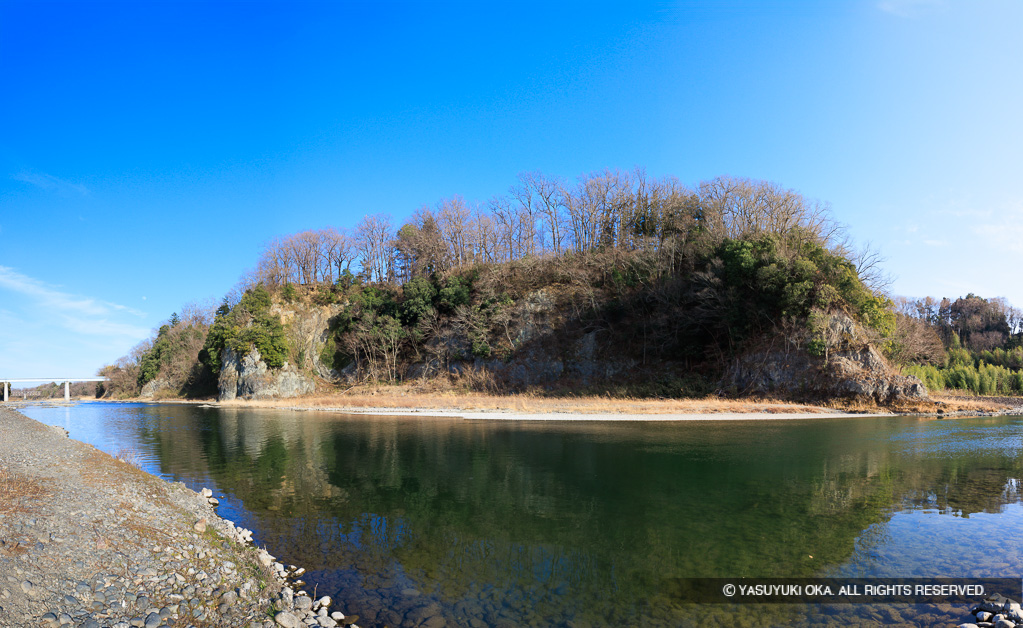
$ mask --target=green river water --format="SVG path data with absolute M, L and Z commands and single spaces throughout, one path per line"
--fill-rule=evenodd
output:
M 835 605 L 695 605 L 682 598 L 686 577 L 1020 577 L 1023 573 L 1023 509 L 1018 488 L 1023 472 L 1023 417 L 938 420 L 917 417 L 648 423 L 468 421 L 459 419 L 372 417 L 330 413 L 212 408 L 183 405 L 89 403 L 66 407 L 29 406 L 23 412 L 107 451 L 134 450 L 148 472 L 223 496 L 220 514 L 254 531 L 257 542 L 283 561 L 306 567 L 307 589 L 333 596 L 344 613 L 359 616 L 359 626 L 590 626 L 957 625 L 967 618 L 965 607 L 946 604 Z

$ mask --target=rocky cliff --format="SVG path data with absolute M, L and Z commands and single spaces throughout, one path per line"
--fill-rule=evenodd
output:
M 454 327 L 445 329 L 428 341 L 423 352 L 424 359 L 411 365 L 406 372 L 406 378 L 432 377 L 442 373 L 463 374 L 469 371 L 484 373 L 503 388 L 549 387 L 560 384 L 567 386 L 588 386 L 603 380 L 613 380 L 636 369 L 637 361 L 616 353 L 607 334 L 580 329 L 548 290 L 541 289 L 533 292 L 511 305 L 506 322 L 489 340 L 499 349 L 500 356 L 473 357 L 469 340 Z
M 824 334 L 826 350 L 823 356 L 810 355 L 803 347 L 806 342 L 789 345 L 786 350 L 754 352 L 738 358 L 724 382 L 742 393 L 777 394 L 795 397 L 834 398 L 848 398 L 883 404 L 927 398 L 927 390 L 919 379 L 898 374 L 870 341 L 868 336 L 860 325 L 844 314 L 836 313 L 828 317 Z
M 231 400 L 239 397 L 246 399 L 281 398 L 294 397 L 315 392 L 315 384 L 312 379 L 304 375 L 288 362 L 278 369 L 269 369 L 256 348 L 241 356 L 229 347 L 223 351 L 222 366 L 218 382 L 219 400 Z
M 292 359 L 280 368 L 270 368 L 262 358 L 258 349 L 254 348 L 247 354 L 243 355 L 226 346 L 222 354 L 222 366 L 218 382 L 219 398 L 223 401 L 238 398 L 251 399 L 296 397 L 314 392 L 316 387 L 315 377 L 330 381 L 337 381 L 340 375 L 321 362 L 318 357 L 330 335 L 329 321 L 344 307 L 336 304 L 324 306 L 310 304 L 274 302 L 270 312 L 279 318 L 285 329 Z
M 330 338 L 330 320 L 345 308 L 345 304 L 316 305 L 312 304 L 275 302 L 271 309 L 272 313 L 279 316 L 287 331 L 288 340 L 298 369 L 308 372 L 328 381 L 337 381 L 341 376 L 320 360 L 321 353 Z
M 171 385 L 167 378 L 159 377 L 145 384 L 142 388 L 139 397 L 143 399 L 154 399 L 161 391 L 171 391 Z
M 611 388 L 624 382 L 636 384 L 661 378 L 668 382 L 664 394 L 680 394 L 676 381 L 687 376 L 684 364 L 661 360 L 646 361 L 606 330 L 587 328 L 558 304 L 558 298 L 541 288 L 510 304 L 502 323 L 491 323 L 488 340 L 494 351 L 485 357 L 474 356 L 468 333 L 455 322 L 434 327 L 413 360 L 406 355 L 397 378 L 414 379 L 453 375 L 474 377 L 472 384 L 503 391 L 534 387 L 574 389 Z M 807 398 L 855 398 L 882 404 L 926 397 L 927 391 L 919 380 L 897 374 L 871 342 L 871 335 L 848 315 L 837 313 L 828 317 L 823 335 L 827 345 L 823 356 L 813 356 L 805 348 L 811 339 L 807 335 L 776 344 L 787 348 L 750 352 L 737 359 L 719 383 L 707 381 L 708 391 L 719 385 L 742 394 L 766 394 Z M 332 320 L 348 306 L 347 302 L 322 305 L 276 301 L 271 310 L 284 324 L 290 349 L 290 360 L 278 369 L 268 368 L 257 348 L 242 356 L 229 347 L 224 349 L 219 387 L 220 399 L 293 397 L 314 392 L 317 380 L 326 384 L 353 383 L 363 376 L 352 363 L 340 372 L 325 362 L 341 343 L 332 330 Z

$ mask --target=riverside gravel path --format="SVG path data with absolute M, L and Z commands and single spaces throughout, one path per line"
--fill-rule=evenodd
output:
M 213 627 L 336 626 L 346 623 L 341 612 L 329 613 L 330 598 L 315 600 L 287 585 L 288 570 L 264 551 L 251 546 L 251 533 L 217 516 L 207 496 L 193 492 L 180 483 L 169 483 L 83 443 L 69 439 L 63 428 L 46 426 L 15 411 L 0 407 L 0 627 L 43 626 L 79 626 L 89 628 Z

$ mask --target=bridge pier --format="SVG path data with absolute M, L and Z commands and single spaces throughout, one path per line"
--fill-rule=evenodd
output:
M 105 382 L 110 380 L 105 377 L 86 377 L 82 378 L 0 378 L 0 383 L 3 387 L 3 401 L 5 402 L 9 400 L 11 392 L 10 386 L 14 383 L 35 382 L 48 382 L 55 383 L 62 382 L 64 387 L 64 402 L 70 402 L 70 384 L 73 382 Z M 27 396 L 23 394 L 23 397 Z

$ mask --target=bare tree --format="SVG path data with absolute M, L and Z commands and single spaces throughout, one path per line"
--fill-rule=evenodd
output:
M 474 209 L 474 247 L 477 252 L 477 260 L 484 263 L 493 263 L 499 261 L 498 252 L 500 247 L 495 217 L 481 205 L 477 204 Z
M 345 271 L 350 271 L 351 264 L 355 261 L 356 254 L 355 240 L 344 230 L 330 227 L 321 231 L 321 252 L 326 270 L 326 280 L 332 283 L 341 277 Z
M 279 285 L 293 281 L 293 272 L 292 259 L 282 238 L 275 238 L 263 246 L 256 268 L 257 281 L 261 281 L 269 285 Z
M 895 332 L 892 338 L 892 349 L 891 356 L 895 362 L 902 364 L 915 363 L 941 365 L 945 359 L 945 349 L 936 328 L 922 319 L 907 315 L 901 312 L 896 312 L 896 319 Z
M 466 265 L 472 261 L 472 253 L 469 246 L 469 233 L 471 226 L 471 210 L 462 197 L 457 195 L 439 202 L 436 213 L 436 219 L 443 237 L 447 244 L 450 260 L 455 267 Z
M 798 227 L 820 244 L 826 246 L 834 244 L 834 238 L 842 233 L 842 227 L 833 221 L 829 205 L 807 199 L 795 191 L 784 189 L 770 182 L 724 176 L 700 184 L 698 188 L 699 199 L 710 229 L 719 233 L 721 237 L 741 238 L 763 233 L 791 234 Z
M 616 246 L 622 227 L 622 219 L 633 199 L 629 175 L 616 171 L 606 170 L 601 173 L 596 173 L 580 177 L 574 192 L 565 194 L 564 201 L 574 245 L 577 251 L 591 250 L 599 246 Z
M 519 251 L 517 258 L 535 254 L 542 251 L 542 234 L 538 234 L 536 226 L 539 213 L 533 191 L 529 186 L 511 186 L 509 193 L 514 202 L 513 207 L 515 221 L 514 237 L 518 244 Z
M 384 214 L 366 215 L 358 225 L 356 231 L 356 247 L 361 261 L 362 269 L 369 279 L 374 281 L 385 282 L 390 280 L 391 270 L 391 253 L 392 229 L 390 217 Z
M 852 250 L 847 256 L 853 264 L 860 279 L 872 292 L 879 294 L 888 294 L 894 279 L 882 266 L 887 260 L 873 244 L 868 241 L 861 246 Z
M 556 178 L 538 172 L 519 173 L 519 185 L 513 188 L 513 194 L 529 220 L 535 216 L 543 226 L 537 230 L 537 245 L 540 250 L 549 251 L 559 255 L 563 249 L 563 225 L 565 208 L 564 197 L 564 185 Z
M 181 322 L 186 325 L 197 326 L 209 326 L 213 324 L 217 303 L 211 298 L 200 301 L 193 301 L 187 303 L 181 307 L 180 316 Z
M 495 254 L 495 259 L 501 261 L 508 261 L 515 259 L 521 255 L 521 251 L 517 237 L 517 214 L 510 200 L 506 197 L 500 196 L 492 198 L 488 205 L 488 209 L 494 220 L 496 245 Z

